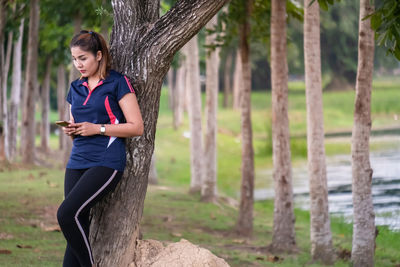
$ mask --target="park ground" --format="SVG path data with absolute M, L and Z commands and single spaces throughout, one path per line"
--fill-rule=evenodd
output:
M 215 204 L 200 202 L 200 195 L 189 195 L 190 174 L 189 155 L 188 122 L 186 117 L 183 125 L 178 131 L 173 130 L 171 112 L 168 108 L 166 90 L 163 89 L 155 145 L 159 184 L 148 187 L 141 227 L 144 239 L 157 239 L 166 243 L 178 241 L 182 238 L 208 249 L 234 266 L 322 266 L 318 262 L 312 263 L 310 256 L 309 227 L 309 212 L 296 209 L 296 239 L 299 253 L 278 255 L 269 253 L 267 246 L 272 241 L 273 213 L 273 200 L 254 202 L 254 232 L 252 238 L 240 238 L 233 233 L 238 213 L 237 205 L 240 186 L 240 112 L 219 107 L 218 120 L 218 191 L 221 199 Z M 63 198 L 63 168 L 60 162 L 60 154 L 57 150 L 58 142 L 57 136 L 52 135 L 51 140 L 52 151 L 48 154 L 37 153 L 44 166 L 25 166 L 19 163 L 0 165 L 0 267 L 17 266 L 61 266 L 63 254 L 66 243 L 61 233 L 57 231 L 55 213 Z M 372 113 L 373 129 L 399 129 L 400 109 L 400 79 L 388 78 L 375 80 L 372 101 Z M 255 159 L 256 170 L 272 167 L 271 151 L 270 94 L 265 92 L 252 92 L 252 112 Z M 304 82 L 290 82 L 290 119 L 293 165 L 297 166 L 306 164 L 306 114 L 304 90 Z M 324 107 L 325 131 L 329 133 L 351 132 L 353 118 L 354 92 L 350 91 L 324 92 Z M 385 227 L 379 227 L 379 234 L 376 241 L 375 266 L 400 266 L 400 232 L 391 231 Z M 349 266 L 353 226 L 340 217 L 331 217 L 331 223 L 334 245 L 338 258 L 334 266 Z M 327 138 L 326 143 L 327 155 L 350 154 L 350 138 L 342 138 Z M 371 143 L 371 150 L 393 147 L 393 139 L 379 139 L 382 141 Z M 264 188 L 268 185 L 263 177 L 256 175 L 256 188 Z M 57 114 L 51 113 L 51 121 L 56 121 Z

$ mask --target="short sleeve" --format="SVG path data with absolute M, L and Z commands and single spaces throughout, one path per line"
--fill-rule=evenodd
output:
M 72 92 L 71 87 L 67 95 L 66 101 L 70 104 L 72 105 L 72 99 L 71 90 Z
M 129 80 L 126 76 L 122 76 L 122 78 L 120 78 L 117 90 L 117 99 L 119 102 L 122 98 L 124 96 L 128 93 L 135 93 L 135 92 L 132 86 L 129 81 Z

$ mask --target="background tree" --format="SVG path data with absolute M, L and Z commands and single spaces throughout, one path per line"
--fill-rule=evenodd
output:
M 217 196 L 217 119 L 218 97 L 219 82 L 218 78 L 219 74 L 219 56 L 220 48 L 208 49 L 206 56 L 206 105 L 205 109 L 206 119 L 206 128 L 204 152 L 204 169 L 205 171 L 202 183 L 201 194 L 203 201 L 212 202 L 216 200 Z M 215 41 L 215 33 L 208 33 L 206 36 L 206 46 L 212 45 Z M 207 24 L 206 28 L 210 29 L 217 25 L 218 18 L 216 14 Z
M 361 266 L 365 267 L 374 266 L 375 234 L 375 218 L 372 199 L 372 171 L 369 159 L 369 140 L 371 125 L 371 97 L 373 70 L 374 48 L 374 32 L 371 27 L 371 19 L 366 17 L 372 14 L 375 9 L 369 0 L 360 0 L 359 30 L 358 60 L 354 118 L 354 123 L 352 137 L 352 185 L 354 214 L 353 233 L 352 260 L 355 267 Z
M 190 193 L 201 192 L 202 183 L 204 175 L 204 150 L 203 143 L 202 120 L 202 112 L 201 95 L 200 80 L 199 57 L 198 39 L 196 34 L 185 46 L 186 70 L 186 89 L 189 98 L 188 107 L 190 130 L 190 144 L 191 174 Z
M 8 33 L 6 49 L 1 52 L 3 55 L 1 65 L 1 70 L 3 77 L 1 85 L 1 89 L 2 99 L 1 103 L 2 105 L 1 110 L 2 108 L 3 133 L 3 138 L 2 143 L 4 146 L 4 153 L 6 160 L 10 160 L 9 136 L 8 113 L 8 98 L 7 94 L 8 90 L 8 76 L 10 67 L 12 50 L 13 44 L 13 31 L 9 31 Z
M 19 21 L 20 23 L 18 31 L 18 36 L 13 49 L 13 60 L 12 83 L 11 96 L 9 118 L 9 139 L 10 157 L 11 161 L 14 161 L 17 153 L 17 144 L 18 116 L 21 99 L 22 72 L 22 47 L 24 28 L 24 20 L 23 16 Z
M 320 28 L 319 3 L 316 1 L 311 4 L 311 0 L 304 0 L 304 50 L 305 74 L 307 117 L 307 150 L 310 202 L 310 219 L 311 253 L 313 260 L 320 260 L 326 264 L 333 264 L 335 255 L 333 248 L 328 203 L 328 190 L 326 172 L 325 154 L 323 109 L 321 67 Z
M 35 110 L 36 96 L 38 88 L 37 78 L 38 66 L 38 47 L 39 43 L 38 39 L 39 33 L 39 0 L 30 0 L 30 18 L 29 23 L 28 46 L 25 84 L 23 92 L 24 95 L 23 100 L 24 107 L 22 117 L 21 140 L 21 147 L 23 162 L 29 164 L 33 164 L 35 159 L 35 133 Z
M 272 131 L 273 153 L 273 168 L 274 190 L 275 194 L 274 201 L 274 214 L 273 237 L 271 245 L 272 249 L 278 251 L 292 251 L 296 246 L 294 225 L 295 221 L 293 202 L 291 159 L 289 132 L 288 105 L 288 77 L 286 31 L 286 1 L 272 0 L 271 5 L 271 70 L 272 92 L 271 98 L 272 110 Z
M 141 218 L 146 190 L 150 162 L 154 147 L 155 132 L 158 112 L 161 86 L 163 79 L 169 68 L 174 54 L 202 28 L 216 13 L 225 4 L 226 0 L 214 1 L 199 0 L 195 2 L 187 0 L 178 1 L 175 6 L 159 19 L 159 1 L 154 0 L 133 2 L 126 0 L 112 2 L 114 13 L 114 24 L 111 36 L 111 52 L 114 62 L 114 69 L 128 75 L 135 88 L 144 120 L 145 131 L 142 136 L 127 140 L 127 165 L 124 176 L 112 195 L 95 208 L 92 224 L 91 237 L 95 257 L 99 262 L 100 266 L 126 266 L 132 262 L 139 231 L 138 227 Z M 117 215 L 119 219 L 118 225 L 113 222 Z M 136 62 L 140 64 L 130 64 Z
M 244 9 L 244 15 L 240 21 L 240 28 L 239 32 L 240 44 L 239 48 L 242 70 L 241 77 L 243 86 L 241 89 L 241 99 L 240 103 L 241 107 L 241 119 L 242 153 L 242 162 L 241 166 L 242 176 L 239 212 L 237 226 L 237 230 L 240 235 L 249 236 L 252 234 L 253 228 L 253 214 L 254 192 L 254 155 L 251 116 L 251 76 L 249 39 L 250 31 L 250 17 L 252 12 L 253 4 L 252 0 L 240 2 Z

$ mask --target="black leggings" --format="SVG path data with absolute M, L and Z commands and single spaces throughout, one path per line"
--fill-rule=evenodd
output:
M 88 169 L 66 169 L 65 176 L 64 192 L 65 198 L 58 210 L 57 214 L 57 218 L 62 231 L 67 241 L 67 245 L 63 263 L 63 267 L 91 267 L 94 262 L 89 241 L 89 232 L 90 220 L 89 222 L 90 209 L 109 192 L 113 190 L 121 179 L 123 172 L 106 167 L 93 167 Z

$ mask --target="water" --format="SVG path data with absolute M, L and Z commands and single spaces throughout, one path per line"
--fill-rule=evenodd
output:
M 373 171 L 372 189 L 374 209 L 376 217 L 375 220 L 376 225 L 385 225 L 394 230 L 400 230 L 400 151 L 388 151 L 371 153 L 370 160 Z M 353 212 L 351 188 L 351 156 L 335 156 L 327 159 L 327 174 L 329 195 L 328 195 L 330 214 L 343 216 L 347 221 L 351 221 Z M 306 166 L 299 168 L 293 168 L 293 187 L 295 198 L 295 206 L 309 211 L 308 178 Z M 255 200 L 269 199 L 273 198 L 274 193 L 271 185 L 271 189 L 261 189 L 255 190 Z M 257 175 L 268 176 L 272 181 L 272 174 L 270 170 Z

